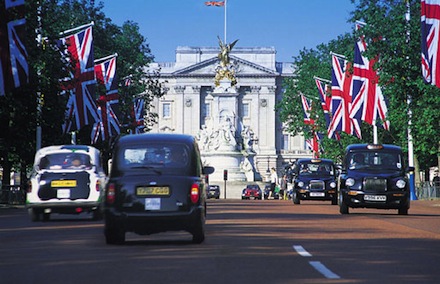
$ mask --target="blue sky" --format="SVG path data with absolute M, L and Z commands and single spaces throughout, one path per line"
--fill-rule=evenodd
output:
M 236 47 L 275 47 L 277 52 L 276 61 L 281 62 L 291 62 L 293 56 L 297 56 L 302 48 L 314 48 L 321 43 L 326 43 L 340 35 L 351 31 L 353 27 L 347 22 L 354 7 L 350 0 L 227 0 L 227 44 L 238 39 Z M 104 13 L 116 24 L 120 26 L 128 20 L 138 23 L 142 35 L 146 38 L 156 62 L 175 62 L 175 51 L 177 46 L 212 47 L 218 47 L 217 35 L 224 41 L 224 8 L 220 7 L 206 6 L 204 0 L 101 0 L 104 4 Z

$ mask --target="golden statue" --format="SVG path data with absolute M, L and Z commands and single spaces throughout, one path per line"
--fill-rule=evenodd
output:
M 219 36 L 218 35 L 220 50 L 218 57 L 220 60 L 220 65 L 223 67 L 227 67 L 230 63 L 230 61 L 229 54 L 232 49 L 238 40 L 236 40 L 230 44 L 223 43 Z
M 229 67 L 231 67 L 229 54 L 232 49 L 237 42 L 239 40 L 236 40 L 233 42 L 229 44 L 223 43 L 219 36 L 218 37 L 219 41 L 220 51 L 218 55 L 219 61 L 220 59 L 220 67 L 217 71 L 215 78 L 215 85 L 218 86 L 220 85 L 220 80 L 224 79 L 228 79 L 231 81 L 231 85 L 234 86 L 237 82 L 236 83 L 235 73 L 233 69 Z

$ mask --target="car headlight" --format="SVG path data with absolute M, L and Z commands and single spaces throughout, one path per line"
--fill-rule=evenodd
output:
M 353 178 L 349 178 L 345 181 L 345 185 L 350 187 L 354 185 L 355 184 L 355 180 Z
M 397 179 L 396 186 L 400 189 L 404 189 L 406 185 L 406 182 L 404 180 L 400 179 L 398 181 Z
M 304 182 L 300 181 L 298 183 L 298 187 L 303 187 L 304 186 Z
M 331 188 L 336 188 L 336 182 L 332 181 L 333 182 L 329 182 L 331 183 L 329 184 Z

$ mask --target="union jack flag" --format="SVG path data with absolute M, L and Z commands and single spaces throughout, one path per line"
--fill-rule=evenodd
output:
M 100 134 L 103 141 L 110 137 L 118 135 L 120 132 L 120 125 L 117 114 L 119 110 L 119 98 L 116 71 L 116 55 L 98 64 L 96 64 L 94 68 L 96 77 L 98 84 L 105 86 L 106 94 L 101 96 L 97 101 L 98 111 L 100 121 L 94 124 L 92 132 L 92 142 L 96 143 Z
M 362 36 L 355 46 L 353 68 L 352 99 L 350 117 L 354 118 L 358 120 L 362 120 L 371 125 L 378 123 L 385 129 L 389 131 L 389 122 L 386 117 L 387 113 L 387 107 L 386 102 L 379 85 L 378 84 L 379 77 L 374 69 L 374 65 L 377 61 L 377 57 L 370 60 L 362 55 L 366 50 L 367 44 Z M 359 24 L 356 24 L 356 29 L 359 30 L 363 27 Z
M 328 129 L 331 122 L 331 105 L 332 101 L 331 96 L 331 86 L 327 84 L 321 80 L 317 78 L 315 78 L 315 82 L 317 86 L 319 95 L 321 101 L 322 111 L 323 109 L 327 129 Z M 335 140 L 340 140 L 340 136 L 338 132 L 334 132 L 332 138 L 337 139 Z
M 134 102 L 132 110 L 132 116 L 131 114 L 132 120 L 132 133 L 139 134 L 144 132 L 145 125 L 144 124 L 144 103 L 145 103 L 144 99 L 138 98 L 134 101 Z
M 29 78 L 29 70 L 27 60 L 27 52 L 23 41 L 25 37 L 25 25 L 26 21 L 24 15 L 24 0 L 4 0 L 0 5 L 0 88 L 0 96 L 1 96 L 15 88 L 19 87 L 23 84 L 28 82 Z
M 327 133 L 328 137 L 332 138 L 335 133 L 343 131 L 350 135 L 354 135 L 361 139 L 361 132 L 359 120 L 350 117 L 351 101 L 351 91 L 352 77 L 346 70 L 350 69 L 350 68 L 345 59 L 333 54 L 332 57 L 332 103 L 331 107 L 332 113 L 332 118 Z
M 313 151 L 313 157 L 315 158 L 319 158 L 320 148 L 319 140 L 320 141 L 322 137 L 323 136 L 319 133 L 314 131 L 313 133 L 313 137 L 311 139 L 307 139 L 306 142 L 307 147 L 312 151 Z
M 434 85 L 440 88 L 440 57 L 439 53 L 440 29 L 440 0 L 421 0 L 421 36 L 422 40 L 421 63 L 423 77 L 426 83 Z
M 99 121 L 99 116 L 95 100 L 95 85 L 96 83 L 94 69 L 93 39 L 92 34 L 92 27 L 90 26 L 75 34 L 63 38 L 58 41 L 58 44 L 63 51 L 65 45 L 67 48 L 64 53 L 67 61 L 73 66 L 70 76 L 70 80 L 64 88 L 70 93 L 66 112 L 65 123 L 63 126 L 64 133 L 80 129 L 86 125 L 93 124 Z
M 223 1 L 207 1 L 206 0 L 205 5 L 210 6 L 212 6 L 221 7 L 225 5 L 225 2 Z
M 301 95 L 301 100 L 304 112 L 304 123 L 308 125 L 314 125 L 315 121 L 309 116 L 311 116 L 312 104 L 312 100 L 311 100 L 307 98 L 303 95 Z
M 331 96 L 327 94 L 328 85 L 324 82 L 319 79 L 315 78 L 315 82 L 318 89 L 319 96 L 321 101 L 321 105 L 325 116 L 326 124 L 327 128 L 329 126 L 331 119 L 330 120 L 331 106 Z

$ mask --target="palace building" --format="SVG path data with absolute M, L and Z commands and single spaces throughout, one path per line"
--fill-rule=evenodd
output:
M 311 157 L 312 153 L 307 149 L 304 136 L 292 136 L 283 131 L 283 126 L 274 107 L 283 95 L 283 80 L 293 76 L 293 64 L 288 62 L 276 62 L 276 50 L 272 47 L 234 48 L 230 50 L 228 61 L 228 75 L 232 74 L 234 78 L 224 78 L 217 80 L 222 71 L 222 65 L 219 58 L 220 48 L 202 47 L 181 47 L 176 48 L 176 61 L 169 63 L 153 63 L 147 68 L 159 70 L 160 78 L 165 90 L 165 95 L 154 102 L 155 112 L 159 114 L 158 123 L 153 126 L 152 132 L 165 132 L 189 134 L 198 138 L 204 162 L 219 168 L 229 168 L 238 180 L 266 180 L 270 167 L 276 167 L 280 173 L 286 163 L 302 157 Z M 219 174 L 213 177 L 214 181 L 223 179 Z

